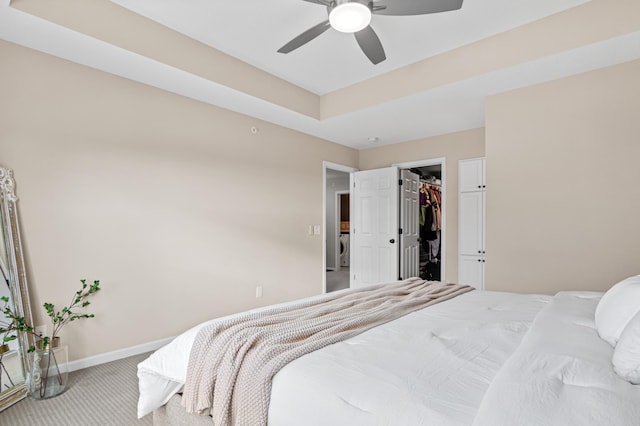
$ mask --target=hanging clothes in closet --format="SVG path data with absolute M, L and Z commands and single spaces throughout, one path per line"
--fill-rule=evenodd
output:
M 437 183 L 422 181 L 420 189 L 420 236 L 421 240 L 420 261 L 420 277 L 427 280 L 440 280 L 441 242 L 440 236 L 441 232 L 442 216 L 441 205 L 442 197 L 440 187 Z

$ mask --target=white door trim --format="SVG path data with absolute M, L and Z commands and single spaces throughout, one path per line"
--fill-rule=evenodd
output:
M 327 266 L 326 257 L 326 241 L 327 237 L 326 230 L 327 218 L 326 214 L 327 204 L 327 193 L 326 189 L 327 181 L 327 169 L 350 173 L 357 171 L 359 169 L 327 161 L 323 161 L 322 184 L 322 192 L 323 196 L 322 209 L 322 294 L 326 293 L 326 264 Z
M 442 183 L 441 191 L 442 197 L 442 204 L 441 208 L 444 213 L 442 216 L 441 245 L 441 281 L 446 283 L 446 240 L 447 222 L 446 218 L 447 214 L 446 191 L 446 157 L 438 157 L 440 158 L 427 159 L 401 163 L 394 163 L 393 166 L 396 166 L 400 169 L 411 169 L 409 168 L 437 165 L 441 165 Z

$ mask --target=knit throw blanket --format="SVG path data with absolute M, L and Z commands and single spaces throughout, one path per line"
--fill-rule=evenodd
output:
M 369 329 L 430 305 L 449 299 L 474 289 L 468 286 L 430 282 L 414 278 L 400 282 L 378 285 L 337 293 L 329 293 L 323 297 L 247 313 L 214 323 L 203 328 L 196 337 L 191 351 L 182 403 L 188 412 L 211 415 L 215 426 L 258 426 L 267 424 L 272 378 L 286 364 L 306 354 L 357 335 Z

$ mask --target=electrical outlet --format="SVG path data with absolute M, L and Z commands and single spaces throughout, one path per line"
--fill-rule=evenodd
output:
M 262 286 L 257 286 L 256 289 L 256 298 L 261 298 L 262 296 Z
M 47 326 L 45 325 L 39 325 L 41 326 L 36 326 L 34 330 L 35 334 L 41 337 L 45 337 L 47 334 Z

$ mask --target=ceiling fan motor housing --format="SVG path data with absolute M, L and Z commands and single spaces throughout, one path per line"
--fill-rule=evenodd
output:
M 346 33 L 355 33 L 367 27 L 371 21 L 372 13 L 372 6 L 364 2 L 359 1 L 341 0 L 332 0 L 327 7 L 330 24 L 335 30 Z

